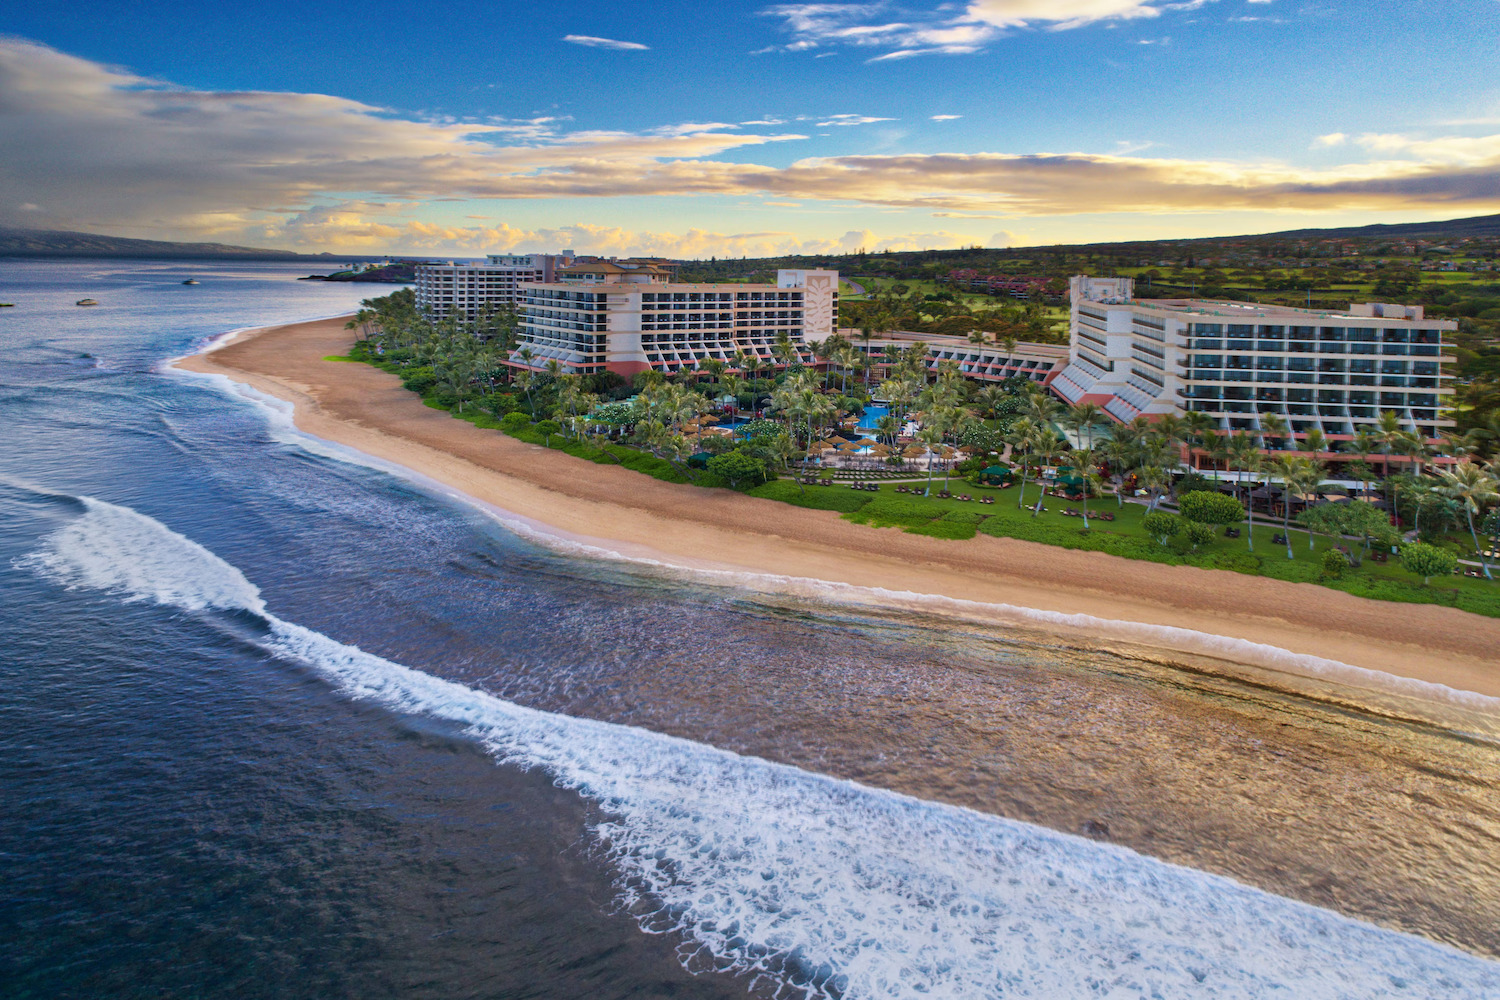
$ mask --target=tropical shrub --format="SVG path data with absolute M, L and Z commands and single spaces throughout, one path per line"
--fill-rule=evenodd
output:
M 1184 519 L 1178 515 L 1160 511 L 1147 514 L 1142 518 L 1142 527 L 1149 534 L 1157 539 L 1158 543 L 1166 545 L 1169 539 L 1183 530 L 1184 524 Z
M 1182 525 L 1181 533 L 1186 541 L 1195 549 L 1214 541 L 1218 534 L 1214 524 L 1193 520 L 1185 520 Z
M 516 410 L 517 406 L 515 398 L 509 394 L 499 393 L 488 398 L 486 402 L 491 413 L 498 418 L 502 418 Z
M 761 459 L 755 458 L 740 451 L 731 451 L 724 454 L 715 456 L 707 460 L 708 471 L 728 481 L 731 487 L 737 488 L 742 483 L 751 486 L 764 482 L 766 475 L 765 463 Z
M 1215 492 L 1201 491 L 1191 491 L 1179 496 L 1178 504 L 1181 514 L 1190 521 L 1210 525 L 1234 523 L 1245 518 L 1245 508 L 1232 497 Z
M 402 381 L 405 388 L 418 394 L 426 393 L 437 385 L 439 380 L 431 366 L 422 366 L 409 369 L 402 374 Z
M 753 441 L 772 438 L 782 433 L 784 429 L 782 425 L 774 421 L 763 419 L 755 419 L 742 426 L 739 430 L 740 436 L 746 440 Z
M 1450 551 L 1423 542 L 1413 542 L 1401 548 L 1400 557 L 1403 566 L 1409 571 L 1424 578 L 1424 583 L 1429 583 L 1432 576 L 1446 576 L 1451 574 L 1457 566 L 1457 557 Z
M 501 417 L 501 430 L 508 432 L 515 432 L 530 425 L 529 417 L 524 413 L 514 410 Z
M 1343 554 L 1335 549 L 1329 548 L 1322 557 L 1322 575 L 1330 579 L 1339 579 L 1349 567 L 1349 562 Z

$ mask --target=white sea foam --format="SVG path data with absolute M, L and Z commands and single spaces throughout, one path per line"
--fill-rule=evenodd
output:
M 208 609 L 246 610 L 262 615 L 266 608 L 257 588 L 237 569 L 194 542 L 149 517 L 131 509 L 88 497 L 79 497 L 86 511 L 48 536 L 42 548 L 18 560 L 20 565 L 66 587 L 104 590 L 130 601 L 147 600 L 192 611 Z
M 194 611 L 212 608 L 250 611 L 265 618 L 267 649 L 313 668 L 353 697 L 462 724 L 501 760 L 542 771 L 596 803 L 602 818 L 593 829 L 601 854 L 613 865 L 622 902 L 647 930 L 681 935 L 683 964 L 766 977 L 783 996 L 972 997 L 1360 998 L 1471 998 L 1500 995 L 1500 965 L 1419 938 L 1383 929 L 1122 849 L 951 806 L 933 804 L 639 729 L 531 710 L 375 656 L 267 613 L 257 590 L 239 571 L 185 537 L 133 511 L 90 499 L 82 516 L 49 537 L 27 564 L 59 582 Z

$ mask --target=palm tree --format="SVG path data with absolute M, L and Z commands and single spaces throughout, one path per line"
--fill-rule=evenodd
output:
M 1490 504 L 1500 499 L 1500 481 L 1474 462 L 1464 462 L 1452 470 L 1437 470 L 1442 484 L 1433 488 L 1435 492 L 1462 506 L 1476 551 L 1480 558 L 1486 578 L 1493 579 L 1483 547 L 1478 540 L 1473 516 Z
M 1285 506 L 1289 516 L 1290 494 L 1310 495 L 1315 491 L 1323 481 L 1326 469 L 1321 463 L 1303 456 L 1292 456 L 1291 460 L 1295 463 L 1290 469 L 1291 476 L 1284 476 Z M 1308 534 L 1308 546 L 1310 553 L 1314 546 L 1313 532 L 1309 529 Z M 1288 533 L 1288 550 L 1290 554 L 1290 542 Z M 1284 518 L 1284 532 L 1286 529 L 1286 522 Z
M 1288 560 L 1294 558 L 1289 533 L 1291 498 L 1294 488 L 1294 482 L 1304 473 L 1303 466 L 1308 460 L 1301 456 L 1288 455 L 1274 458 L 1270 461 L 1270 472 L 1282 480 L 1283 488 L 1283 537 L 1285 541 Z
M 1083 481 L 1082 498 L 1082 506 L 1083 525 L 1086 530 L 1089 526 L 1088 509 L 1088 497 L 1091 487 L 1097 480 L 1098 476 L 1095 467 L 1095 460 L 1091 450 L 1083 449 L 1075 449 L 1067 453 L 1067 460 Z
M 1094 446 L 1093 435 L 1095 426 L 1103 421 L 1105 413 L 1094 403 L 1079 403 L 1072 406 L 1067 407 L 1061 420 L 1064 426 L 1087 436 L 1086 450 L 1091 452 Z
M 983 411 L 988 412 L 991 418 L 998 418 L 998 406 L 1010 396 L 1000 386 L 991 384 L 985 387 L 979 391 L 977 399 Z
M 1242 470 L 1247 470 L 1252 455 L 1259 456 L 1259 451 L 1253 437 L 1242 431 L 1238 431 L 1230 438 L 1228 444 L 1228 460 L 1237 468 L 1225 470 L 1238 472 Z M 1239 499 L 1239 488 L 1243 481 L 1242 476 L 1235 476 L 1235 498 Z
M 1189 448 L 1189 467 L 1196 468 L 1192 460 L 1192 452 L 1195 446 L 1201 451 L 1209 438 L 1218 427 L 1218 422 L 1205 411 L 1190 410 L 1182 418 L 1183 431 Z
M 923 496 L 931 496 L 930 490 L 932 475 L 932 461 L 933 449 L 940 446 L 942 441 L 942 434 L 939 428 L 935 426 L 929 425 L 924 427 L 918 432 L 916 439 L 928 449 L 927 474 L 927 483 Z
M 1431 454 L 1431 450 L 1418 433 L 1410 431 L 1402 431 L 1396 437 L 1394 443 L 1394 451 L 1413 461 L 1413 474 L 1420 480 L 1423 476 L 1424 462 Z
M 1355 453 L 1359 455 L 1361 462 L 1365 468 L 1365 476 L 1362 480 L 1363 492 L 1369 493 L 1368 466 L 1369 456 L 1380 449 L 1380 437 L 1367 426 L 1360 426 L 1356 431 L 1351 442 L 1351 447 Z
M 1380 450 L 1383 456 L 1382 479 L 1386 481 L 1388 499 L 1394 508 L 1394 498 L 1390 481 L 1391 476 L 1390 457 L 1394 445 L 1402 431 L 1399 415 L 1393 411 L 1386 410 L 1380 413 L 1375 433 L 1380 443 Z
M 1037 390 L 1032 392 L 1025 407 L 1027 415 L 1037 424 L 1049 424 L 1056 419 L 1061 408 L 1061 404 L 1054 398 L 1047 394 L 1046 390 Z
M 1004 438 L 1011 448 L 1010 455 L 1012 463 L 1016 462 L 1017 454 L 1021 456 L 1023 471 L 1017 506 L 1018 510 L 1024 506 L 1024 495 L 1029 472 L 1030 449 L 1037 430 L 1035 423 L 1028 417 L 1021 417 L 1012 422 Z
M 1067 451 L 1067 442 L 1056 430 L 1049 426 L 1043 426 L 1036 434 L 1032 443 L 1032 453 L 1044 466 Z M 1036 517 L 1039 513 L 1046 495 L 1044 488 L 1040 493 L 1031 516 Z
M 1282 415 L 1274 413 L 1268 413 L 1260 415 L 1260 420 L 1262 436 L 1262 446 L 1269 448 L 1265 439 L 1275 439 L 1278 443 L 1278 447 L 1284 442 L 1290 433 L 1288 422 Z
M 1254 439 L 1247 436 L 1250 446 L 1246 451 L 1236 453 L 1237 463 L 1244 472 L 1249 473 L 1258 471 L 1263 467 L 1264 457 L 1261 451 L 1254 446 Z M 1253 488 L 1247 488 L 1245 503 L 1247 515 L 1247 543 L 1249 551 L 1253 551 L 1254 502 L 1253 493 Z

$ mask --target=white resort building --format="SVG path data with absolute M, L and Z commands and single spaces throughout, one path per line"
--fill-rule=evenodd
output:
M 1382 411 L 1395 411 L 1404 427 L 1432 442 L 1454 422 L 1442 418 L 1443 397 L 1452 394 L 1440 366 L 1455 359 L 1444 353 L 1443 335 L 1456 329 L 1455 322 L 1425 319 L 1422 306 L 1359 303 L 1339 312 L 1225 301 L 1133 299 L 1133 279 L 1072 277 L 1069 363 L 1050 387 L 1068 403 L 1094 402 L 1118 421 L 1191 410 L 1211 414 L 1225 431 L 1258 431 L 1263 414 L 1282 415 L 1297 436 L 1318 428 L 1332 441 L 1349 440 L 1358 429 L 1375 424 Z
M 835 330 L 838 311 L 838 272 L 829 270 L 780 270 L 775 284 L 691 284 L 670 282 L 668 270 L 655 262 L 595 262 L 557 269 L 555 281 L 528 285 L 524 288 L 517 347 L 507 363 L 515 367 L 541 370 L 554 360 L 564 373 L 614 372 L 628 378 L 645 369 L 672 372 L 694 369 L 710 358 L 733 363 L 738 354 L 753 356 L 768 366 L 779 364 L 772 350 L 784 336 L 804 360 L 812 360 L 805 342 L 824 339 Z
M 566 251 L 561 254 L 489 255 L 485 263 L 427 263 L 416 267 L 415 287 L 417 307 L 433 320 L 442 320 L 456 311 L 469 321 L 478 318 L 487 305 L 519 305 L 525 288 L 532 284 L 554 281 L 558 270 L 572 263 L 573 253 Z

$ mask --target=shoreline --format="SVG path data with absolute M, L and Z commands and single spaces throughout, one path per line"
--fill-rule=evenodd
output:
M 200 352 L 173 360 L 168 367 L 227 379 L 290 404 L 297 430 L 414 474 L 534 531 L 621 557 L 708 573 L 750 574 L 758 585 L 793 593 L 851 588 L 901 609 L 936 603 L 989 607 L 1030 627 L 1047 628 L 1289 672 L 1288 655 L 1312 659 L 1313 676 L 1357 687 L 1371 687 L 1370 670 L 1408 681 L 1406 695 L 1431 696 L 1428 684 L 1500 699 L 1500 621 L 1446 607 L 1373 601 L 1325 588 L 1196 567 L 1170 566 L 986 535 L 961 543 L 844 522 L 835 512 L 799 508 L 728 491 L 665 483 L 617 466 L 600 465 L 479 428 L 425 405 L 393 376 L 368 365 L 322 360 L 346 352 L 353 336 L 341 317 L 235 331 L 210 339 Z

